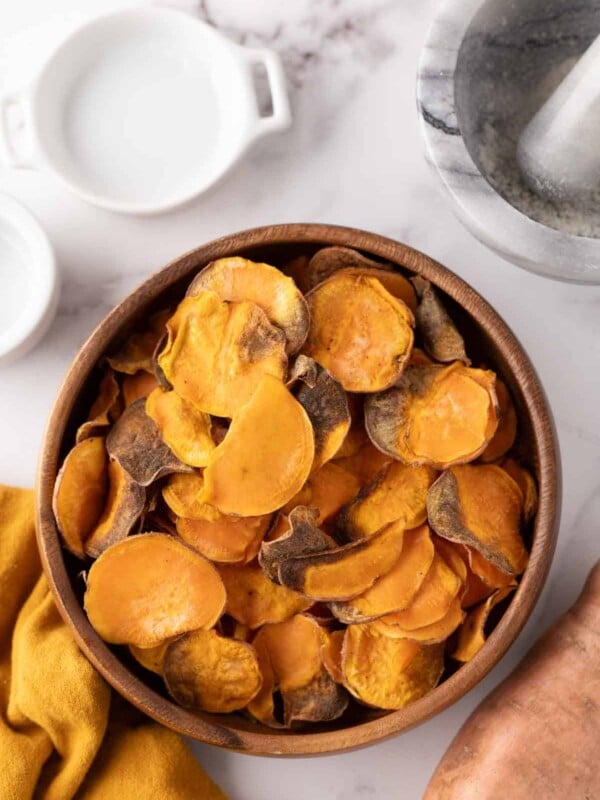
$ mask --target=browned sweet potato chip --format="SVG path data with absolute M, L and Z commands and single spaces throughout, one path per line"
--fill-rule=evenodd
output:
M 414 599 L 431 567 L 435 551 L 428 525 L 424 524 L 417 528 L 405 532 L 402 549 L 395 565 L 384 575 L 375 581 L 373 586 L 357 597 L 344 603 L 340 602 L 330 604 L 331 609 L 337 618 L 345 623 L 367 622 L 387 614 L 407 608 Z
M 349 698 L 345 688 L 340 685 L 331 677 L 326 669 L 322 668 L 320 672 L 308 685 L 282 693 L 284 726 L 291 727 L 298 722 L 324 722 L 334 720 L 340 717 L 347 708 Z
M 281 562 L 279 569 L 279 579 L 282 584 L 314 599 L 322 601 L 346 600 L 363 593 L 380 577 L 388 572 L 397 561 L 402 547 L 405 526 L 397 523 L 392 523 L 368 539 L 355 542 L 322 553 L 292 557 Z
M 508 474 L 498 466 L 480 464 L 453 467 L 442 474 L 429 490 L 428 513 L 430 524 L 440 536 L 466 545 L 478 551 L 498 569 L 511 575 L 520 574 L 526 566 L 527 556 L 520 533 L 520 521 L 523 501 L 520 489 Z
M 187 295 L 193 297 L 206 290 L 214 292 L 224 301 L 249 301 L 262 308 L 269 320 L 285 333 L 287 354 L 299 351 L 307 336 L 309 324 L 309 314 L 306 302 L 293 280 L 274 267 L 264 263 L 257 263 L 241 257 L 230 257 L 220 259 L 209 264 L 196 276 L 188 288 Z
M 328 372 L 307 356 L 299 355 L 295 367 L 301 371 L 293 373 L 295 380 L 293 394 L 305 410 L 313 427 L 315 450 L 313 470 L 317 470 L 326 462 L 333 458 L 341 446 L 349 429 L 351 420 L 346 394 L 340 383 L 333 378 Z
M 112 545 L 128 536 L 139 521 L 146 502 L 146 492 L 145 488 L 136 483 L 117 461 L 111 460 L 108 466 L 109 488 L 103 511 L 94 528 L 84 542 L 84 550 L 87 555 L 95 558 Z
M 367 398 L 365 405 L 365 423 L 367 431 L 374 444 L 384 452 L 409 464 L 428 464 L 442 469 L 454 464 L 464 463 L 476 458 L 485 448 L 497 430 L 496 401 L 494 387 L 495 377 L 492 372 L 468 368 L 458 361 L 447 367 L 433 366 L 408 367 L 396 387 Z
M 304 555 L 321 552 L 335 548 L 336 544 L 333 539 L 317 527 L 319 515 L 318 509 L 301 506 L 296 506 L 287 516 L 283 525 L 283 532 L 278 536 L 262 542 L 259 555 L 259 562 L 263 570 L 271 581 L 278 582 L 278 568 L 282 560 L 299 555 Z
M 125 408 L 129 406 L 137 400 L 141 398 L 146 398 L 158 387 L 158 382 L 155 375 L 142 370 L 132 375 L 126 375 L 122 382 L 122 391 Z
M 141 398 L 127 408 L 111 430 L 106 440 L 106 444 L 109 455 L 119 463 L 135 482 L 146 487 L 159 478 L 175 472 L 192 472 L 191 467 L 181 462 L 163 441 L 159 430 L 154 422 L 145 412 L 145 399 Z
M 98 394 L 91 407 L 86 421 L 77 429 L 76 441 L 79 442 L 89 437 L 104 434 L 104 429 L 117 419 L 121 412 L 120 389 L 113 370 L 108 367 L 104 373 L 99 385 Z
M 390 522 L 400 521 L 406 529 L 415 528 L 427 520 L 427 496 L 428 490 L 438 474 L 436 470 L 428 466 L 420 466 L 414 467 L 397 462 L 392 462 L 380 472 L 338 516 L 338 527 L 349 540 L 358 540 L 372 535 Z
M 496 432 L 484 451 L 479 458 L 485 462 L 494 462 L 508 452 L 515 442 L 517 431 L 517 418 L 516 411 L 509 392 L 504 382 L 496 377 L 496 391 L 498 403 L 498 413 L 499 423 Z
M 526 524 L 534 517 L 537 510 L 538 502 L 538 494 L 535 480 L 530 472 L 513 458 L 506 458 L 499 465 L 510 475 L 520 488 L 523 496 L 523 519 Z
M 413 347 L 413 348 L 409 362 L 409 366 L 428 366 L 434 364 L 434 362 L 424 351 L 417 347 Z
M 155 423 L 160 431 L 163 440 L 181 461 L 193 467 L 203 467 L 207 465 L 210 454 L 216 447 L 211 435 L 211 419 L 209 415 L 196 409 L 192 403 L 182 398 L 174 391 L 167 391 L 157 388 L 147 398 L 145 408 L 146 412 Z
M 457 647 L 452 654 L 453 659 L 463 662 L 470 661 L 479 651 L 485 643 L 485 626 L 492 609 L 514 591 L 514 587 L 507 587 L 498 590 L 491 595 L 481 604 L 468 613 L 467 617 L 459 632 Z
M 312 601 L 294 591 L 273 582 L 266 576 L 259 564 L 254 563 L 241 566 L 230 564 L 219 565 L 218 569 L 227 591 L 227 613 L 233 618 L 252 629 L 257 628 L 264 624 L 281 622 L 310 607 Z
M 158 343 L 165 333 L 165 327 L 171 312 L 167 310 L 161 310 L 152 315 L 149 320 L 149 327 L 145 330 L 133 333 L 126 341 L 120 351 L 106 359 L 111 367 L 118 372 L 133 375 L 141 370 L 151 373 L 153 372 L 153 354 Z
M 361 487 L 355 476 L 336 463 L 328 462 L 311 475 L 304 487 L 282 509 L 287 512 L 299 505 L 307 505 L 318 509 L 317 525 L 328 521 L 337 514 L 339 510 L 355 496 Z
M 176 523 L 178 536 L 211 561 L 222 563 L 246 563 L 254 559 L 259 551 L 264 536 L 271 522 L 271 515 L 248 517 L 235 517 L 222 514 L 210 506 L 204 506 L 204 517 L 192 519 L 179 518 Z
M 228 713 L 245 707 L 256 695 L 260 689 L 262 681 L 256 652 L 250 644 L 221 636 L 214 630 L 195 630 L 178 638 L 167 646 L 163 666 L 163 676 L 169 692 L 178 703 L 186 707 L 195 708 L 215 713 Z
M 439 620 L 422 627 L 409 630 L 403 628 L 399 625 L 387 625 L 380 620 L 375 620 L 373 625 L 381 634 L 395 638 L 405 638 L 425 644 L 434 644 L 444 642 L 462 624 L 466 613 L 462 610 L 461 599 L 458 595 L 452 602 L 446 614 Z
M 361 702 L 367 705 L 391 710 L 400 708 L 421 697 L 437 685 L 444 669 L 443 645 L 420 645 L 410 639 L 396 639 L 379 634 L 370 623 L 362 625 L 352 625 L 347 628 L 342 653 L 342 669 L 345 687 Z
M 348 392 L 376 392 L 387 388 L 398 379 L 410 354 L 413 343 L 413 315 L 407 305 L 390 294 L 377 279 L 363 274 L 355 275 L 335 274 L 332 278 L 319 285 L 307 295 L 312 325 L 303 351 L 333 375 Z
M 204 476 L 205 483 L 203 501 L 215 506 L 223 513 L 245 516 L 255 516 L 273 512 L 289 501 L 304 485 L 312 466 L 314 454 L 314 443 L 312 429 L 308 415 L 280 380 L 265 374 L 248 403 L 233 420 L 224 440 L 211 454 Z
M 457 597 L 462 587 L 462 583 L 460 579 L 446 563 L 444 559 L 436 553 L 433 559 L 431 566 L 420 587 L 409 606 L 402 610 L 385 615 L 377 620 L 377 629 L 381 631 L 383 627 L 392 629 L 389 634 L 393 635 L 395 626 L 405 632 L 431 625 L 441 620 L 448 612 L 453 602 Z
M 92 437 L 79 442 L 68 454 L 57 477 L 53 497 L 53 509 L 57 525 L 66 547 L 73 553 L 82 559 L 84 555 L 84 543 L 96 525 L 104 507 L 108 490 L 107 456 L 103 437 Z
M 133 645 L 129 645 L 129 650 L 132 656 L 146 669 L 162 676 L 163 672 L 163 663 L 166 650 L 172 640 L 169 639 L 153 647 L 147 648 L 140 648 Z
M 212 564 L 188 547 L 168 535 L 157 533 L 146 533 L 125 539 L 106 550 L 94 563 L 89 571 L 84 599 L 84 606 L 91 624 L 105 641 L 115 644 L 130 644 L 140 647 L 153 647 L 167 639 L 194 629 L 212 627 L 223 612 L 226 600 L 225 589 L 217 571 Z
M 479 552 L 472 548 L 466 546 L 470 570 L 488 586 L 494 589 L 515 585 L 514 577 L 499 569 Z
M 419 303 L 415 314 L 418 327 L 420 331 L 425 349 L 436 361 L 444 363 L 460 361 L 467 365 L 470 363 L 465 351 L 465 345 L 464 340 L 454 324 L 443 304 L 436 289 L 434 289 L 429 281 L 419 276 L 410 279 L 419 297 Z
M 264 375 L 270 375 L 282 380 L 286 370 L 285 337 L 282 331 L 270 323 L 263 310 L 252 302 L 227 302 L 220 299 L 214 292 L 206 291 L 194 297 L 185 297 L 167 324 L 168 340 L 158 359 L 158 364 L 168 381 L 179 395 L 203 411 L 212 415 L 232 418 L 247 403 Z
M 342 684 L 344 680 L 342 670 L 342 651 L 345 634 L 345 629 L 325 633 L 325 640 L 321 646 L 321 656 L 323 664 L 332 679 L 336 682 Z

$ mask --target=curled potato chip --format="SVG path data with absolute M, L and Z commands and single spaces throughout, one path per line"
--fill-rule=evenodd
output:
M 167 648 L 172 640 L 169 639 L 153 647 L 147 648 L 140 648 L 133 645 L 129 645 L 129 650 L 134 659 L 146 669 L 162 676 L 164 656 Z
M 438 473 L 430 466 L 420 466 L 414 467 L 397 462 L 392 462 L 379 473 L 340 513 L 338 519 L 338 527 L 350 541 L 367 538 L 391 522 L 401 521 L 406 529 L 412 529 L 422 524 L 427 518 L 427 494 Z
M 318 509 L 317 525 L 328 521 L 335 516 L 342 507 L 355 497 L 360 488 L 359 482 L 355 476 L 336 463 L 328 462 L 310 476 L 307 482 L 297 495 L 289 501 L 283 509 L 286 512 L 300 505 L 307 505 Z
M 263 538 L 271 523 L 271 515 L 252 517 L 237 517 L 224 515 L 209 506 L 205 506 L 205 518 L 186 519 L 178 518 L 176 525 L 178 534 L 181 539 L 211 561 L 222 563 L 246 563 L 255 558 L 260 549 Z
M 324 666 L 331 678 L 336 682 L 342 684 L 344 680 L 342 670 L 342 651 L 345 634 L 345 629 L 326 632 L 324 641 L 321 646 L 321 657 Z
M 186 707 L 195 708 L 215 713 L 228 713 L 245 707 L 259 692 L 262 682 L 257 656 L 253 647 L 248 643 L 221 636 L 214 630 L 196 630 L 185 634 L 168 645 L 164 658 L 163 675 L 168 691 L 178 703 Z
M 534 517 L 537 510 L 538 502 L 538 494 L 535 480 L 530 472 L 517 461 L 512 458 L 506 458 L 500 464 L 501 468 L 505 470 L 516 483 L 521 490 L 523 498 L 523 519 L 526 524 Z
M 308 334 L 309 318 L 307 303 L 292 279 L 274 267 L 264 263 L 257 263 L 241 257 L 227 257 L 210 263 L 195 277 L 188 288 L 187 295 L 193 297 L 204 291 L 214 291 L 223 301 L 249 301 L 262 308 L 269 320 L 284 332 L 286 339 L 286 350 L 288 354 L 297 352 L 302 346 Z
M 518 575 L 524 570 L 528 558 L 520 532 L 520 522 L 522 506 L 522 494 L 512 478 L 498 466 L 479 464 L 453 467 L 442 474 L 429 490 L 428 503 L 428 513 L 430 524 L 439 535 L 477 550 L 498 569 L 510 575 Z
M 514 444 L 517 433 L 517 414 L 508 389 L 502 380 L 496 378 L 495 390 L 497 395 L 499 424 L 496 432 L 480 457 L 483 462 L 491 462 L 495 461 L 507 453 Z
M 161 533 L 145 533 L 127 538 L 110 547 L 93 563 L 88 575 L 84 601 L 84 606 L 91 624 L 104 641 L 114 644 L 129 644 L 143 648 L 156 646 L 167 639 L 197 628 L 211 628 L 224 611 L 226 598 L 224 585 L 215 567 L 193 550 L 169 536 Z
M 191 472 L 192 468 L 180 461 L 177 457 L 163 441 L 159 430 L 154 422 L 145 412 L 145 399 L 141 398 L 127 408 L 108 434 L 106 444 L 109 455 L 118 462 L 134 481 L 142 486 L 148 486 L 157 479 L 176 472 Z
M 314 443 L 312 429 L 308 415 L 280 380 L 269 375 L 265 375 L 247 404 L 234 419 L 222 443 L 212 452 L 204 474 L 205 485 L 202 499 L 224 513 L 245 516 L 255 516 L 273 512 L 287 503 L 304 485 L 312 466 L 314 454 Z
M 374 707 L 392 710 L 399 709 L 420 698 L 437 685 L 444 670 L 443 645 L 421 645 L 409 639 L 396 639 L 379 634 L 374 627 L 374 622 L 361 625 L 352 625 L 347 628 L 342 653 L 342 670 L 344 677 L 344 684 L 348 691 L 362 703 Z
M 109 547 L 127 537 L 139 521 L 146 503 L 146 492 L 145 488 L 136 483 L 117 461 L 111 460 L 108 465 L 109 488 L 105 503 L 104 508 L 94 528 L 84 542 L 84 548 L 86 555 L 96 558 Z
M 305 366 L 309 373 L 300 374 L 294 387 L 294 395 L 305 410 L 313 427 L 315 452 L 312 470 L 317 470 L 326 462 L 333 458 L 341 446 L 349 429 L 351 420 L 346 394 L 340 383 L 333 378 L 328 372 L 306 356 L 300 355 L 296 361 L 313 362 Z M 314 365 L 314 372 L 310 369 Z
M 179 396 L 190 402 L 200 410 L 212 415 L 230 418 L 237 414 L 250 399 L 264 374 L 283 380 L 287 366 L 284 333 L 269 322 L 263 310 L 252 302 L 225 302 L 213 292 L 205 291 L 195 297 L 185 297 L 167 324 L 168 340 L 157 361 L 165 376 Z
M 402 610 L 391 613 L 379 618 L 377 628 L 381 631 L 383 626 L 391 629 L 392 635 L 395 627 L 405 632 L 429 626 L 445 617 L 462 587 L 462 582 L 441 556 L 436 553 L 427 574 L 409 606 Z
M 259 564 L 254 563 L 245 565 L 221 564 L 218 569 L 227 592 L 227 613 L 237 621 L 253 629 L 257 628 L 264 624 L 281 622 L 310 607 L 312 601 L 290 589 L 272 582 L 265 574 Z
M 376 392 L 387 388 L 398 379 L 410 354 L 413 343 L 413 315 L 407 305 L 390 294 L 377 279 L 363 274 L 355 275 L 337 274 L 318 286 L 307 295 L 312 325 L 303 351 L 328 370 L 347 392 Z
M 424 644 L 434 644 L 443 642 L 454 633 L 464 620 L 465 614 L 461 605 L 461 599 L 458 595 L 452 602 L 447 612 L 441 619 L 422 627 L 410 630 L 404 629 L 399 625 L 386 625 L 383 619 L 372 622 L 375 629 L 382 634 L 394 638 L 406 638 Z
M 76 443 L 92 436 L 102 435 L 107 427 L 119 417 L 121 410 L 120 389 L 113 370 L 109 368 L 104 371 L 99 385 L 98 394 L 90 409 L 87 421 L 78 427 L 76 438 Z
M 167 391 L 157 388 L 147 398 L 145 408 L 146 412 L 155 423 L 160 431 L 163 440 L 182 462 L 193 467 L 203 467 L 207 465 L 210 454 L 216 447 L 211 435 L 211 419 L 209 415 L 197 409 L 193 404 L 179 396 L 175 391 Z
M 279 579 L 282 584 L 307 596 L 319 601 L 345 600 L 355 597 L 367 590 L 377 579 L 388 572 L 397 561 L 402 547 L 405 526 L 397 523 L 392 523 L 368 539 L 355 542 L 321 553 L 292 557 L 282 561 L 279 567 Z
M 335 541 L 317 527 L 319 515 L 318 509 L 300 506 L 296 506 L 287 516 L 283 525 L 283 532 L 278 536 L 262 542 L 258 560 L 263 570 L 271 581 L 278 582 L 278 567 L 283 559 L 299 555 L 322 552 L 336 547 Z
M 93 437 L 82 440 L 69 452 L 57 476 L 53 497 L 53 510 L 57 525 L 65 545 L 69 550 L 80 558 L 84 557 L 84 543 L 96 525 L 105 505 L 108 487 L 107 457 L 104 439 L 100 437 Z
M 158 387 L 158 382 L 155 375 L 141 370 L 132 375 L 127 375 L 122 382 L 122 389 L 124 404 L 127 407 L 140 398 L 146 398 Z
M 462 662 L 468 662 L 479 652 L 485 643 L 485 626 L 492 609 L 514 591 L 514 587 L 506 587 L 496 591 L 481 604 L 468 613 L 466 619 L 459 632 L 457 646 L 451 656 L 456 660 Z
M 165 327 L 171 312 L 165 309 L 157 312 L 150 316 L 148 328 L 132 334 L 126 341 L 123 347 L 114 355 L 106 359 L 113 369 L 119 372 L 133 375 L 139 371 L 144 370 L 149 373 L 153 373 L 153 356 L 156 346 L 165 333 Z
M 495 377 L 493 372 L 468 368 L 458 361 L 446 367 L 435 366 L 407 367 L 397 386 L 385 392 L 368 397 L 365 404 L 365 425 L 372 442 L 384 452 L 409 464 L 429 464 L 441 469 L 475 459 L 485 448 L 497 430 L 496 399 L 494 388 Z
M 407 608 L 414 599 L 431 567 L 435 552 L 429 527 L 425 524 L 417 528 L 405 532 L 402 548 L 398 560 L 391 570 L 375 581 L 372 587 L 354 599 L 344 602 L 331 603 L 330 606 L 335 616 L 341 621 L 348 624 L 367 622 L 387 614 Z
M 419 301 L 415 316 L 422 338 L 425 350 L 438 362 L 444 363 L 461 361 L 468 366 L 470 362 L 466 354 L 464 340 L 452 321 L 441 300 L 437 291 L 429 281 L 419 276 L 415 276 L 411 281 L 416 291 Z

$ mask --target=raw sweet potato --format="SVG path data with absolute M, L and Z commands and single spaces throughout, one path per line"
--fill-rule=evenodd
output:
M 592 571 L 578 601 L 538 642 L 517 669 L 483 701 L 463 726 L 439 764 L 424 795 L 424 800 L 496 800 L 500 798 L 557 800 L 595 798 L 600 797 L 600 772 L 597 767 L 600 756 L 600 683 L 597 678 L 600 659 L 600 562 Z

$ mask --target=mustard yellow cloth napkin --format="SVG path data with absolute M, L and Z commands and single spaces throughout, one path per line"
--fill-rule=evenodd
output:
M 116 697 L 79 650 L 56 609 L 42 573 L 35 542 L 32 491 L 0 486 L 0 800 L 145 800 L 225 800 L 225 796 L 200 768 L 180 736 L 152 722 Z

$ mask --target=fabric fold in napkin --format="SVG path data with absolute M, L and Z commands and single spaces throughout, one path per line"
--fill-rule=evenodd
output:
M 111 692 L 112 691 L 79 650 L 66 625 L 61 620 L 42 572 L 36 545 L 33 518 L 33 495 L 32 491 L 0 486 L 0 800 L 156 800 L 226 800 L 224 793 L 206 776 L 180 736 L 149 720 Z

